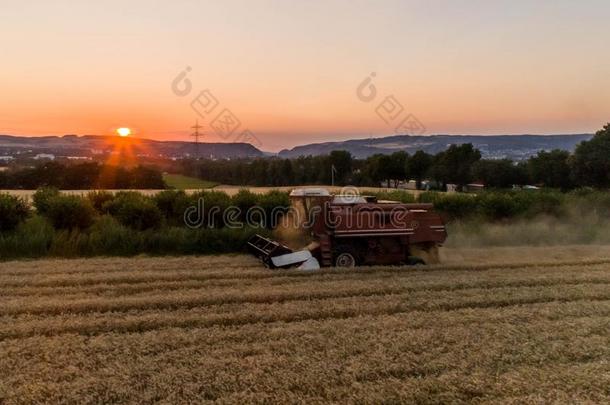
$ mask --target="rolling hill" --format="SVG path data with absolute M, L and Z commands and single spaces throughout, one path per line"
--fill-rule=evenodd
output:
M 119 138 L 115 136 L 106 136 L 88 135 L 80 136 L 74 135 L 31 137 L 0 135 L 0 155 L 29 154 L 48 153 L 60 156 L 88 156 L 108 154 L 119 149 L 129 149 L 134 155 L 156 157 L 173 157 L 196 156 L 211 158 L 234 158 L 263 157 L 263 152 L 250 144 L 244 143 L 200 143 L 196 145 L 192 142 L 170 141 L 160 141 L 138 138 Z
M 437 153 L 442 151 L 453 144 L 471 143 L 482 152 L 483 158 L 509 158 L 515 160 L 526 159 L 542 150 L 562 149 L 572 151 L 578 143 L 591 138 L 594 134 L 571 134 L 569 135 L 442 135 L 418 136 L 400 135 L 384 137 L 309 144 L 283 150 L 278 155 L 283 158 L 290 158 L 302 156 L 327 154 L 334 150 L 347 150 L 356 158 L 365 158 L 377 153 L 387 154 L 402 150 L 412 153 L 418 150 L 422 150 L 429 153 Z

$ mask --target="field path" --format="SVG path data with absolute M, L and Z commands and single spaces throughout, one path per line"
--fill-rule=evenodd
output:
M 429 267 L 378 267 L 348 270 L 330 269 L 313 272 L 264 270 L 252 257 L 236 256 L 21 261 L 0 263 L 0 403 L 215 403 L 408 402 L 431 403 L 471 402 L 540 403 L 609 402 L 610 394 L 610 246 L 571 246 L 553 248 L 444 250 L 445 264 Z

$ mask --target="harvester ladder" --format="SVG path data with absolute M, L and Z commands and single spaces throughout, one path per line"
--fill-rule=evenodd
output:
M 322 266 L 332 266 L 332 251 L 330 238 L 328 234 L 324 234 L 320 236 L 320 251 L 322 262 Z

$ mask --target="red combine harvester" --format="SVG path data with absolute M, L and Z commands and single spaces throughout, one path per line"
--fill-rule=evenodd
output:
M 432 204 L 407 204 L 390 201 L 379 201 L 374 197 L 354 195 L 331 195 L 327 190 L 319 188 L 295 189 L 290 195 L 292 202 L 291 210 L 287 215 L 297 219 L 290 224 L 300 230 L 309 232 L 313 241 L 304 249 L 296 252 L 282 243 L 257 235 L 251 238 L 248 243 L 249 250 L 269 268 L 288 268 L 298 265 L 303 269 L 313 269 L 330 266 L 347 267 L 362 265 L 424 264 L 438 262 L 438 249 L 446 239 L 447 235 L 444 224 L 440 216 L 434 212 Z

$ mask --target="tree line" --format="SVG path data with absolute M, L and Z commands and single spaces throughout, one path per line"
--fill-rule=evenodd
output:
M 166 187 L 162 174 L 158 169 L 143 166 L 123 167 L 103 164 L 96 162 L 91 162 L 72 164 L 65 164 L 57 162 L 46 162 L 36 166 L 30 167 L 16 168 L 0 172 L 0 189 L 36 189 L 42 187 L 52 187 L 60 189 L 162 189 Z
M 492 188 L 507 188 L 517 185 L 533 184 L 565 190 L 585 186 L 604 188 L 610 186 L 610 123 L 589 140 L 579 144 L 573 154 L 562 150 L 542 151 L 525 161 L 516 162 L 506 159 L 498 160 L 482 159 L 481 153 L 470 144 L 452 145 L 444 151 L 434 155 L 419 151 L 411 155 L 403 151 L 387 155 L 378 154 L 365 159 L 354 159 L 347 151 L 336 151 L 324 156 L 305 156 L 294 159 L 262 158 L 251 160 L 184 160 L 180 169 L 185 174 L 227 184 L 259 186 L 285 186 L 305 184 L 347 184 L 363 186 L 378 186 L 382 181 L 394 185 L 398 180 L 413 179 L 420 185 L 423 180 L 430 179 L 442 190 L 448 183 L 463 186 L 473 182 L 481 182 Z
M 586 186 L 601 188 L 610 187 L 610 123 L 590 140 L 580 143 L 573 154 L 563 150 L 542 151 L 525 161 L 482 159 L 481 153 L 470 144 L 452 145 L 444 151 L 433 155 L 420 151 L 411 154 L 401 151 L 388 155 L 377 154 L 364 159 L 354 159 L 349 152 L 337 150 L 323 156 L 305 156 L 293 159 L 267 158 L 228 160 L 210 160 L 188 159 L 165 164 L 166 170 L 225 184 L 252 186 L 291 186 L 309 184 L 325 184 L 367 186 L 378 186 L 383 182 L 394 184 L 404 180 L 415 180 L 419 189 L 423 180 L 432 180 L 434 189 L 445 189 L 447 184 L 455 184 L 459 187 L 475 182 L 481 182 L 490 188 L 509 188 L 515 185 L 530 184 L 565 190 Z M 47 162 L 31 167 L 13 168 L 0 172 L 0 189 L 36 189 L 40 187 L 54 187 L 60 189 L 156 189 L 167 188 L 159 168 L 141 166 L 116 166 L 95 162 L 68 164 L 57 162 Z

